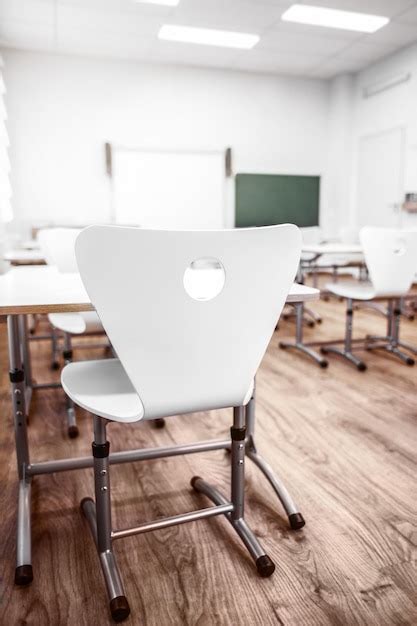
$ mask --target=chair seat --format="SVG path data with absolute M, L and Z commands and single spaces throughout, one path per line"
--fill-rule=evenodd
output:
M 91 312 L 69 313 L 52 313 L 47 316 L 49 321 L 56 329 L 72 334 L 99 333 L 104 332 L 104 330 L 100 320 L 96 312 L 92 311 Z
M 83 361 L 74 362 L 65 366 L 61 375 L 61 383 L 66 394 L 79 406 L 96 415 L 113 421 L 129 423 L 145 419 L 143 404 L 126 373 L 119 359 L 101 359 L 103 360 Z M 252 396 L 254 384 L 252 380 L 243 404 L 247 404 Z M 170 415 L 170 401 L 167 397 L 167 404 L 163 409 L 163 417 Z M 206 408 L 206 410 L 219 408 L 216 406 Z
M 143 419 L 144 409 L 141 401 L 123 367 L 118 359 L 104 359 L 91 361 L 82 361 L 71 363 L 65 366 L 61 375 L 61 381 L 65 392 L 77 405 L 98 416 L 114 421 L 130 423 Z
M 375 296 L 375 291 L 372 284 L 369 282 L 360 282 L 352 280 L 353 281 L 345 281 L 338 283 L 330 283 L 326 284 L 325 289 L 334 294 L 346 298 L 350 298 L 356 300 L 372 300 Z

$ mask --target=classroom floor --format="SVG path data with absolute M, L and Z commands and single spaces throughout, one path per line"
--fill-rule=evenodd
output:
M 294 330 L 293 322 L 281 322 L 279 333 L 275 333 L 258 376 L 257 446 L 288 485 L 308 523 L 302 531 L 290 531 L 278 501 L 259 471 L 247 460 L 247 519 L 277 565 L 274 577 L 262 580 L 226 520 L 218 518 L 175 527 L 116 542 L 115 547 L 132 614 L 126 624 L 153 626 L 214 625 L 372 626 L 413 625 L 417 624 L 417 368 L 407 367 L 385 354 L 365 354 L 370 369 L 362 374 L 334 357 L 325 372 L 304 357 L 277 348 L 278 337 L 290 337 Z M 33 492 L 33 553 L 34 583 L 26 589 L 13 586 L 15 547 L 16 473 L 7 367 L 5 324 L 0 324 L 0 511 L 0 624 L 44 626 L 110 624 L 103 581 L 92 541 L 78 507 L 82 497 L 94 494 L 91 470 L 36 477 Z M 188 483 L 196 473 L 228 490 L 229 460 L 227 453 L 217 452 L 112 467 L 114 526 L 120 527 L 209 505 L 207 499 L 194 493 Z M 64 425 L 64 397 L 58 389 L 35 393 L 30 425 L 33 458 L 90 453 L 91 419 L 79 410 L 80 439 L 67 440 Z M 150 423 L 134 426 L 111 425 L 108 432 L 113 448 L 165 445 L 225 436 L 231 423 L 231 411 L 169 419 L 164 430 L 155 429 Z M 343 304 L 333 300 L 312 305 L 324 317 L 323 325 L 305 332 L 307 337 L 325 339 L 343 335 Z M 38 383 L 58 376 L 49 370 L 49 345 L 33 344 L 33 367 Z M 362 311 L 356 314 L 355 335 L 382 332 L 386 322 L 375 313 Z M 417 345 L 417 321 L 401 323 L 403 338 Z M 83 350 L 77 354 L 82 359 L 98 352 Z

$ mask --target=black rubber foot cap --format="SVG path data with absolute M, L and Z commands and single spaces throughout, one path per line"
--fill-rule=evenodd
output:
M 327 360 L 323 360 L 321 361 L 320 362 L 320 367 L 324 369 L 328 367 L 328 362 Z
M 321 354 L 325 355 L 329 353 L 328 352 L 325 348 L 321 347 L 320 350 Z
M 287 347 L 284 343 L 279 342 L 279 348 L 284 349 Z
M 357 367 L 359 371 L 363 371 L 362 372 L 367 370 L 367 366 L 364 362 L 360 362 Z
M 322 319 L 320 318 L 321 319 L 316 319 L 316 323 L 321 324 L 322 324 Z
M 23 565 L 16 568 L 15 573 L 15 584 L 21 586 L 30 584 L 33 580 L 33 572 L 32 565 Z
M 275 565 L 268 555 L 264 555 L 259 557 L 256 561 L 256 565 L 258 572 L 261 577 L 268 577 L 272 575 L 275 570 Z
M 313 321 L 309 321 L 308 320 L 307 325 L 309 328 L 313 328 L 315 326 L 315 322 Z
M 112 617 L 115 622 L 121 622 L 125 620 L 130 614 L 130 608 L 127 600 L 125 596 L 117 596 L 111 600 L 110 605 L 110 610 Z
M 298 530 L 304 527 L 305 525 L 305 521 L 301 513 L 296 513 L 289 515 L 289 522 L 292 530 Z
M 53 370 L 57 370 L 61 367 L 60 366 L 59 362 L 56 362 L 56 361 L 51 364 L 51 369 Z
M 201 477 L 199 476 L 195 476 L 191 479 L 190 483 L 193 488 L 196 489 L 195 483 L 199 480 L 201 480 Z
M 407 364 L 407 365 L 411 366 L 415 365 L 415 360 L 413 358 L 409 357 L 408 357 L 406 362 Z
M 77 426 L 71 426 L 69 427 L 68 428 L 68 434 L 69 438 L 73 439 L 78 437 L 79 435 L 79 430 Z
M 165 419 L 161 418 L 159 418 L 154 420 L 154 424 L 156 428 L 161 429 L 165 427 L 166 423 L 165 424 Z

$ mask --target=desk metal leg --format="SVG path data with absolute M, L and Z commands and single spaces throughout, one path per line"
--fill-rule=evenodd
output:
M 19 492 L 17 522 L 17 546 L 15 580 L 16 585 L 25 585 L 33 581 L 33 575 L 31 559 L 31 477 L 26 474 L 26 468 L 30 465 L 27 434 L 26 413 L 25 373 L 23 359 L 24 345 L 24 335 L 22 331 L 26 322 L 22 317 L 8 315 L 8 341 L 11 389 L 12 393 L 12 403 L 15 432 L 15 440 L 19 481 Z
M 295 530 L 301 529 L 305 525 L 305 521 L 299 510 L 283 483 L 278 477 L 272 468 L 257 451 L 254 439 L 255 417 L 255 388 L 253 394 L 246 408 L 246 423 L 247 427 L 246 454 L 249 459 L 260 469 L 271 485 L 279 499 L 288 517 L 291 528 Z
M 327 368 L 328 364 L 328 361 L 315 351 L 303 343 L 303 325 L 304 305 L 301 301 L 300 303 L 295 303 L 296 317 L 296 339 L 295 343 L 291 342 L 280 342 L 278 346 L 282 349 L 292 348 L 299 351 L 313 359 L 320 367 Z

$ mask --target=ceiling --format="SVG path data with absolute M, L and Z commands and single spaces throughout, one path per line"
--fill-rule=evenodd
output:
M 344 72 L 355 72 L 417 40 L 417 0 L 310 0 L 303 3 L 382 15 L 391 18 L 391 22 L 373 35 L 297 24 L 281 21 L 281 15 L 292 4 L 303 0 L 181 0 L 177 8 L 135 3 L 134 0 L 0 0 L 0 46 L 110 58 L 175 63 L 202 66 L 228 68 L 265 73 L 307 76 L 327 79 Z M 239 50 L 161 41 L 157 37 L 158 30 L 163 23 L 168 23 L 255 33 L 260 35 L 261 40 L 253 50 Z

